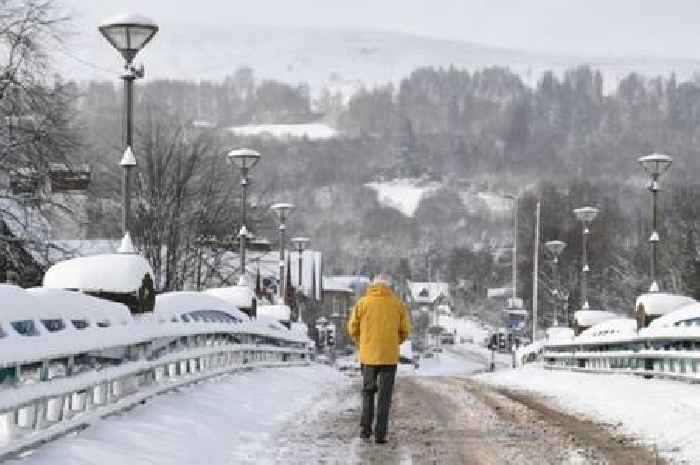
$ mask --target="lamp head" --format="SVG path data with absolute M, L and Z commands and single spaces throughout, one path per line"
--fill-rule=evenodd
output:
M 275 212 L 277 216 L 280 223 L 284 224 L 292 210 L 295 208 L 293 204 L 289 203 L 276 203 L 271 206 L 270 209 Z
M 159 28 L 153 20 L 138 14 L 121 14 L 103 21 L 98 28 L 100 32 L 114 48 L 120 52 L 126 61 L 128 65 L 132 63 L 135 57 L 155 35 Z
M 672 163 L 672 158 L 667 155 L 654 153 L 650 155 L 639 157 L 638 162 L 652 179 L 656 180 L 664 174 L 670 167 Z
M 588 206 L 574 209 L 574 213 L 579 220 L 585 223 L 591 223 L 595 219 L 599 212 L 599 208 Z
M 549 252 L 557 258 L 562 253 L 566 246 L 565 242 L 558 240 L 551 240 L 553 241 L 548 241 L 544 244 Z
M 257 163 L 261 157 L 260 153 L 254 150 L 246 148 L 242 148 L 240 149 L 232 150 L 228 152 L 227 156 L 230 161 L 240 169 L 250 169 L 254 167 Z
M 297 248 L 303 251 L 307 246 L 310 241 L 311 240 L 307 237 L 295 237 L 291 239 L 291 241 Z

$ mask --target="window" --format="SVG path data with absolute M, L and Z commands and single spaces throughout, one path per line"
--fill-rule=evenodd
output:
M 65 329 L 65 324 L 63 320 L 59 319 L 42 319 L 42 323 L 46 329 L 50 332 L 57 332 L 61 331 Z
M 89 327 L 89 324 L 87 320 L 71 320 L 71 322 L 75 329 L 81 330 L 85 329 Z
M 14 330 L 19 334 L 25 336 L 38 336 L 39 333 L 35 325 L 33 320 L 21 320 L 19 321 L 15 321 L 11 323 Z
M 181 318 L 183 322 L 188 322 L 190 321 L 190 317 L 186 314 L 183 314 L 182 313 Z
M 111 326 L 111 322 L 107 319 L 102 319 L 104 320 L 98 320 L 96 324 L 97 324 L 98 327 L 102 328 L 106 328 Z

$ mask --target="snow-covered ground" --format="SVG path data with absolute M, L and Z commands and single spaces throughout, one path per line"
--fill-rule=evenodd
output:
M 338 131 L 334 128 L 321 123 L 306 123 L 304 124 L 254 124 L 230 127 L 228 130 L 237 135 L 243 136 L 264 135 L 275 138 L 287 139 L 288 138 L 299 138 L 306 137 L 311 140 L 326 139 L 330 139 L 338 136 Z
M 376 191 L 378 202 L 385 207 L 395 208 L 405 215 L 409 217 L 413 216 L 422 198 L 426 195 L 439 189 L 442 185 L 436 182 L 424 182 L 418 179 L 406 178 L 402 178 L 389 181 L 367 183 L 366 185 Z
M 310 367 L 295 367 L 261 370 L 226 376 L 181 389 L 152 399 L 146 405 L 103 420 L 87 429 L 43 446 L 12 462 L 33 465 L 98 464 L 102 465 L 139 464 L 255 464 L 274 463 L 275 452 L 274 447 L 279 428 L 329 394 L 345 388 L 348 379 L 332 368 L 315 364 Z
M 534 392 L 545 396 L 560 408 L 588 417 L 596 421 L 619 425 L 625 432 L 657 445 L 661 454 L 684 463 L 700 463 L 700 390 L 699 386 L 680 382 L 654 379 L 648 380 L 634 376 L 590 374 L 545 370 L 537 366 L 530 366 L 522 369 L 498 371 L 494 373 L 480 375 L 476 378 L 486 383 Z

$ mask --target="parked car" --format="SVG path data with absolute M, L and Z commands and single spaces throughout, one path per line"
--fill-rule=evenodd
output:
M 432 351 L 428 351 L 423 354 L 423 357 L 427 359 L 428 358 L 433 358 L 434 355 Z
M 329 356 L 325 354 L 319 354 L 316 359 L 318 363 L 329 365 L 331 364 L 331 361 Z
M 442 353 L 443 351 L 442 347 L 436 346 L 435 346 L 431 348 L 431 351 L 434 353 Z

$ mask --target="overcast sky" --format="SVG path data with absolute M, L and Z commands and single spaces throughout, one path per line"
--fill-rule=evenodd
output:
M 568 54 L 600 56 L 614 56 L 627 55 L 676 58 L 700 58 L 700 0 L 385 0 L 168 0 L 57 0 L 75 12 L 82 26 L 95 24 L 104 17 L 123 12 L 139 12 L 154 19 L 163 28 L 189 22 L 223 24 L 256 24 L 271 25 L 387 29 L 435 37 L 461 40 L 524 50 L 562 52 Z

